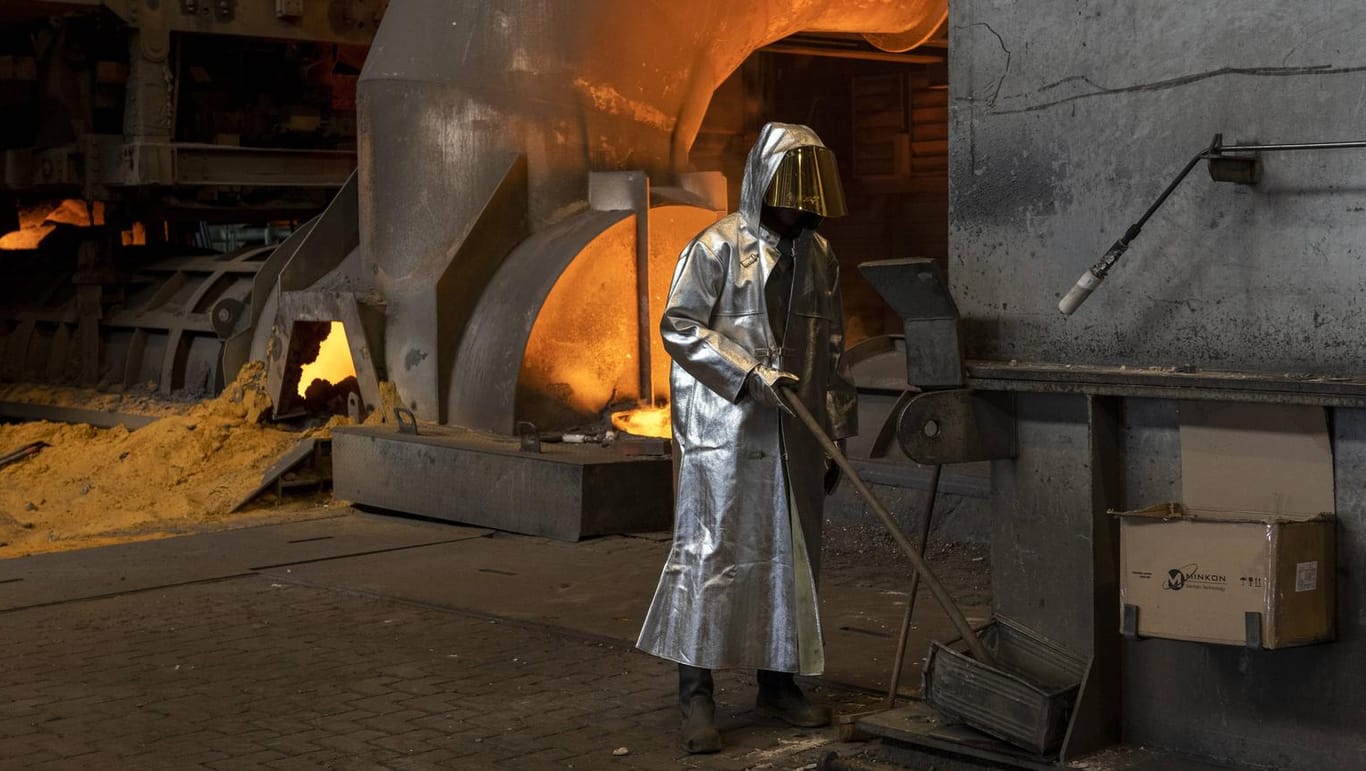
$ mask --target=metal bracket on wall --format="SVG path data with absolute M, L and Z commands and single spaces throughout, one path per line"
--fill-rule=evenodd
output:
M 859 265 L 859 270 L 903 320 L 908 383 L 923 389 L 960 388 L 964 383 L 962 348 L 957 307 L 948 289 L 947 278 L 942 268 L 932 260 L 918 258 L 866 262 Z
M 521 452 L 542 453 L 541 440 L 537 427 L 533 423 L 525 421 L 519 421 L 516 425 L 516 431 L 519 438 Z
M 910 400 L 897 423 L 897 439 L 904 453 L 914 461 L 924 464 L 949 464 L 1014 458 L 1016 454 L 1016 432 L 1012 394 L 1007 393 L 979 391 L 970 389 L 954 389 L 924 393 Z
M 1261 650 L 1263 646 L 1262 633 L 1262 613 L 1254 611 L 1245 613 L 1245 647 L 1252 650 Z
M 1139 640 L 1137 632 L 1139 607 L 1131 604 L 1123 604 L 1122 609 L 1121 634 L 1125 639 L 1132 640 Z
M 394 412 L 395 420 L 398 425 L 398 429 L 400 434 L 418 435 L 417 423 L 414 413 L 409 409 L 405 407 L 395 407 Z

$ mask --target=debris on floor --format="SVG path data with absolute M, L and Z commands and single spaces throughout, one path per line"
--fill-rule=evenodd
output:
M 342 416 L 306 433 L 286 431 L 261 423 L 272 404 L 266 392 L 264 364 L 252 361 L 217 398 L 189 405 L 183 412 L 169 408 L 155 421 L 133 432 L 121 426 L 103 430 L 89 425 L 42 422 L 0 424 L 0 448 L 19 447 L 42 441 L 48 445 L 38 454 L 0 469 L 0 524 L 1 558 L 142 538 L 224 518 L 243 497 L 261 484 L 263 471 L 304 438 L 329 436 L 332 426 L 349 421 Z

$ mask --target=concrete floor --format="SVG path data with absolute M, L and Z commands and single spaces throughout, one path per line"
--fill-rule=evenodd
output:
M 754 715 L 749 674 L 727 672 L 717 679 L 726 751 L 714 757 L 688 757 L 678 750 L 674 667 L 631 648 L 668 547 L 666 536 L 612 537 L 571 544 L 344 510 L 327 518 L 82 551 L 0 561 L 0 659 L 6 663 L 6 696 L 0 707 L 0 756 L 17 768 L 627 768 L 810 768 L 827 751 L 859 752 L 860 747 L 838 744 L 834 729 L 795 730 Z M 809 684 L 816 697 L 850 713 L 872 706 L 885 681 L 904 595 L 834 570 L 822 585 L 828 675 Z M 948 635 L 948 624 L 928 599 L 920 607 L 905 680 L 913 688 L 928 635 Z M 968 615 L 982 621 L 987 609 L 975 606 Z

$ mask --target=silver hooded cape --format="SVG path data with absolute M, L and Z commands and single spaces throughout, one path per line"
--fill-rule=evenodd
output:
M 856 394 L 843 359 L 843 313 L 838 287 L 838 265 L 825 239 L 808 230 L 796 239 L 793 287 L 782 348 L 776 345 L 765 302 L 764 283 L 777 258 L 776 238 L 759 225 L 763 196 L 784 153 L 794 147 L 823 144 L 813 131 L 800 125 L 768 124 L 748 156 L 741 192 L 741 208 L 698 235 L 680 255 L 660 328 L 672 361 L 671 380 L 676 472 L 675 534 L 672 548 L 637 644 L 642 650 L 673 661 L 705 668 L 745 668 L 815 674 L 824 670 L 824 656 L 815 595 L 822 521 L 824 453 L 802 424 L 776 409 L 756 403 L 744 390 L 747 374 L 761 363 L 799 375 L 799 396 L 836 439 L 856 434 Z

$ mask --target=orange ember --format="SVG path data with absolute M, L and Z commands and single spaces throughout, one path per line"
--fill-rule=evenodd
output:
M 0 236 L 0 250 L 17 250 L 36 249 L 44 238 L 55 229 L 56 225 L 63 224 L 79 227 L 102 226 L 105 222 L 104 202 L 94 201 L 93 218 L 86 202 L 74 199 L 66 199 L 53 209 L 50 204 L 21 210 L 19 214 L 20 229 Z M 122 232 L 123 245 L 140 245 L 146 243 L 146 231 L 142 223 L 134 223 L 131 230 Z
M 318 379 L 334 384 L 356 375 L 355 369 L 343 323 L 338 321 L 332 321 L 328 337 L 322 343 L 317 357 L 313 362 L 303 365 L 298 387 L 298 396 L 304 397 L 308 386 Z
M 146 229 L 142 222 L 134 222 L 131 229 L 121 233 L 122 243 L 124 246 L 135 245 L 146 245 Z
M 667 404 L 659 407 L 645 408 L 616 412 L 612 414 L 612 424 L 617 430 L 639 436 L 666 438 L 672 438 L 670 408 Z

